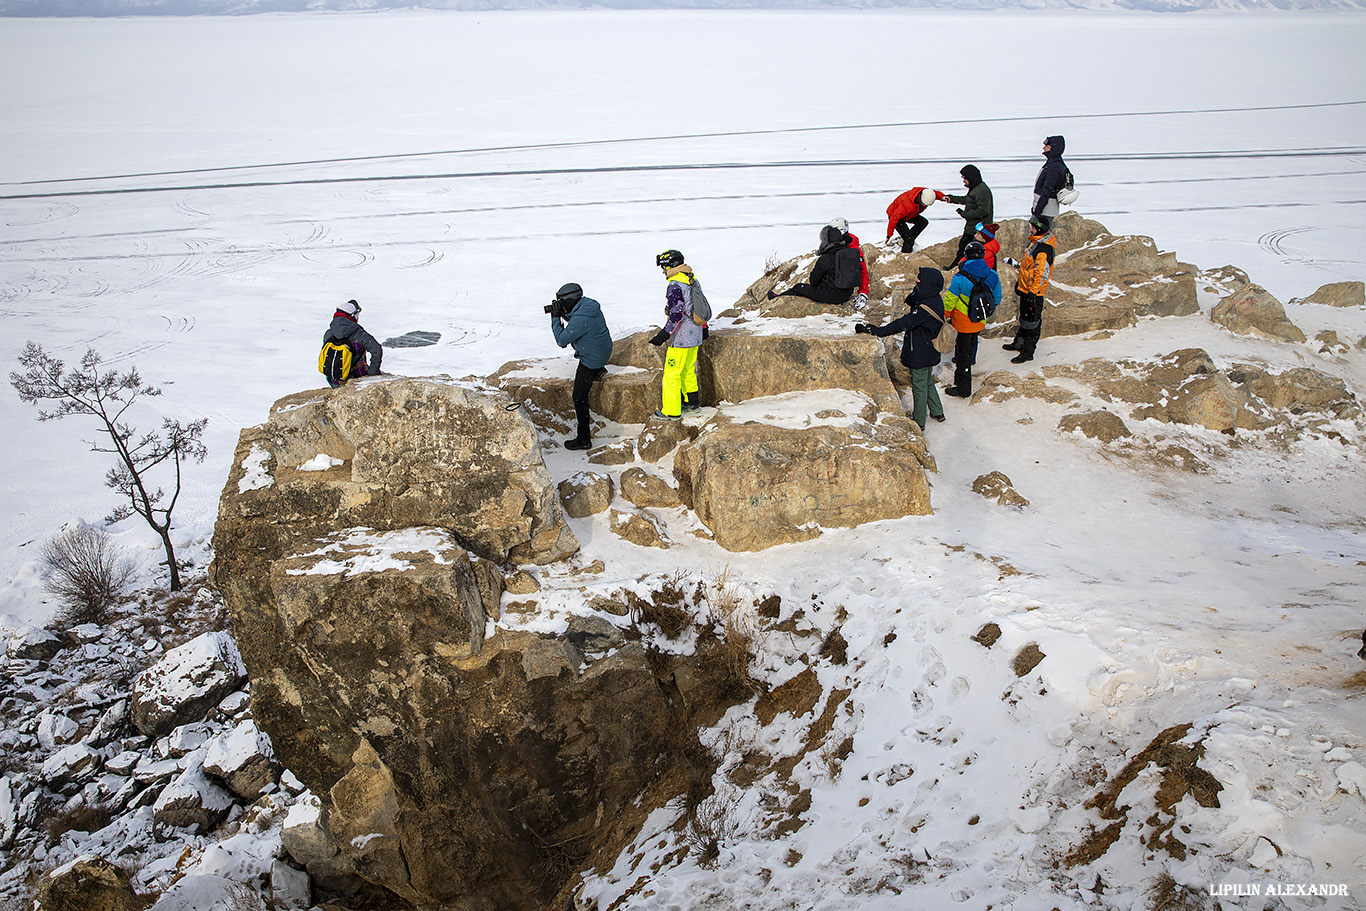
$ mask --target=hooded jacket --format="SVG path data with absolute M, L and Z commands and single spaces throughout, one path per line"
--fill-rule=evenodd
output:
M 1044 154 L 1046 159 L 1036 179 L 1033 194 L 1031 214 L 1035 216 L 1056 217 L 1061 209 L 1057 199 L 1058 194 L 1066 185 L 1067 169 L 1062 157 L 1065 149 L 1065 139 L 1061 136 L 1050 136 L 1045 141 L 1051 146 Z
M 926 187 L 916 187 L 897 196 L 886 210 L 888 218 L 887 232 L 886 237 L 891 238 L 898 223 L 916 218 L 927 208 L 921 202 L 921 197 Z M 938 190 L 932 191 L 937 201 L 945 200 L 945 194 Z
M 945 195 L 947 200 L 964 208 L 960 213 L 970 226 L 980 222 L 984 224 L 994 222 L 994 209 L 992 193 L 989 187 L 984 183 L 979 169 L 973 165 L 967 165 L 959 171 L 968 183 L 967 193 L 961 196 Z
M 972 322 L 968 316 L 968 304 L 973 288 L 974 281 L 985 281 L 993 295 L 998 306 L 1001 299 L 1001 289 L 998 275 L 982 259 L 971 259 L 963 262 L 953 279 L 944 298 L 944 307 L 952 325 L 961 333 L 976 333 L 985 328 L 985 322 Z
M 848 247 L 856 252 L 858 257 L 861 274 L 861 279 L 857 291 L 862 294 L 867 295 L 869 291 L 869 276 L 866 263 L 866 259 L 862 252 L 859 238 L 851 233 L 846 234 Z
M 356 352 L 364 351 L 370 356 L 364 373 L 352 375 L 373 375 L 381 373 L 383 350 L 382 345 L 374 337 L 361 327 L 355 318 L 339 309 L 334 314 L 333 320 L 323 338 L 324 342 L 333 339 L 346 343 Z
M 862 275 L 861 252 L 848 244 L 845 233 L 827 225 L 821 232 L 822 244 L 817 250 L 818 256 L 810 274 L 809 284 L 823 290 L 837 290 L 841 292 L 851 292 L 860 286 Z
M 694 348 L 699 346 L 703 340 L 703 327 L 696 325 L 692 318 L 691 290 L 693 270 L 688 265 L 680 265 L 667 275 L 668 282 L 665 307 L 666 315 L 665 330 L 670 333 L 669 347 L 674 348 Z
M 551 329 L 556 342 L 561 348 L 573 345 L 575 355 L 586 368 L 597 369 L 605 366 L 611 355 L 613 342 L 599 303 L 593 299 L 583 296 L 570 312 L 563 323 L 556 317 L 551 316 Z
M 934 268 L 922 266 L 918 271 L 918 283 L 906 300 L 909 312 L 883 327 L 871 327 L 871 334 L 882 338 L 901 332 L 905 332 L 899 361 L 910 369 L 930 367 L 940 364 L 941 356 L 932 344 L 944 323 L 944 305 L 941 297 L 943 289 L 943 274 Z

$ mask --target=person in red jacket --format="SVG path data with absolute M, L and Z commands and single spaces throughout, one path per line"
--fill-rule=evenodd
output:
M 978 222 L 974 239 L 982 243 L 984 250 L 984 260 L 992 270 L 996 270 L 996 257 L 1000 250 L 1000 244 L 996 237 L 996 233 L 999 228 L 998 224 L 986 224 Z
M 922 187 L 916 187 L 897 196 L 887 208 L 888 222 L 886 237 L 890 240 L 895 230 L 902 238 L 902 253 L 912 253 L 915 240 L 928 225 L 928 221 L 922 214 L 930 205 L 945 198 L 942 192 Z
M 870 285 L 866 261 L 861 249 L 861 245 L 858 237 L 849 232 L 847 220 L 841 217 L 836 217 L 828 224 L 844 234 L 849 248 L 855 250 L 858 254 L 861 271 L 861 280 L 854 301 L 854 307 L 863 308 L 866 304 Z

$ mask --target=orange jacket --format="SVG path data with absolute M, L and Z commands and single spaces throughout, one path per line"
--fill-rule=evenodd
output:
M 887 209 L 888 223 L 886 236 L 890 238 L 895 231 L 895 227 L 899 222 L 912 219 L 921 214 L 925 208 L 921 203 L 920 198 L 926 188 L 922 187 L 916 187 L 897 196 Z M 943 193 L 936 190 L 934 194 L 937 201 L 941 201 L 945 198 Z
M 1056 253 L 1056 242 L 1050 230 L 1041 235 L 1031 235 L 1028 251 L 1020 264 L 1016 288 L 1018 292 L 1043 296 L 1047 292 L 1050 282 L 1052 268 Z

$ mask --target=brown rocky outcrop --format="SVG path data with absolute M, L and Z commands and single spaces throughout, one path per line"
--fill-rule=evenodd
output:
M 974 480 L 972 490 L 987 499 L 995 499 L 999 505 L 1021 508 L 1028 506 L 1030 502 L 1015 490 L 1011 481 L 1003 472 L 993 471 Z
M 639 467 L 633 467 L 622 473 L 620 480 L 622 497 L 637 507 L 649 508 L 653 507 L 672 508 L 682 504 L 677 490 L 663 478 L 650 473 Z
M 525 406 L 538 424 L 563 432 L 573 429 L 575 418 L 572 396 L 574 379 L 574 360 L 559 358 L 541 361 L 521 360 L 505 364 L 489 377 L 489 381 Z M 641 356 L 639 367 L 609 368 L 608 375 L 592 385 L 589 398 L 590 411 L 622 423 L 643 423 L 659 407 L 662 375 L 662 354 L 659 348 L 648 346 L 653 357 Z
M 1336 307 L 1355 307 L 1366 306 L 1366 283 L 1359 281 L 1340 282 L 1325 284 L 1304 299 L 1293 299 L 1290 303 L 1303 304 L 1319 304 Z
M 39 886 L 34 905 L 35 911 L 141 911 L 151 903 L 135 893 L 128 872 L 99 857 L 78 860 L 55 871 L 44 878 Z
M 560 635 L 505 630 L 486 622 L 499 616 L 505 573 L 494 560 L 546 561 L 574 550 L 530 420 L 503 396 L 444 381 L 395 379 L 365 382 L 283 400 L 265 426 L 245 430 L 220 505 L 212 575 L 232 611 L 234 632 L 251 681 L 253 720 L 270 737 L 276 758 L 321 799 L 312 826 L 294 826 L 288 842 L 320 882 L 345 888 L 354 875 L 419 907 L 511 911 L 546 907 L 588 854 L 600 849 L 613 856 L 642 800 L 655 807 L 691 785 L 697 725 L 710 722 L 744 691 L 734 691 L 714 637 L 687 656 L 648 656 L 638 633 L 609 631 L 585 618 Z M 218 806 L 163 800 L 157 806 L 159 826 L 211 825 Z M 675 674 L 689 683 L 690 699 L 678 700 Z M 508 569 L 518 591 L 538 587 Z M 584 651 L 603 640 L 617 643 L 607 652 Z M 203 795 L 214 791 L 206 782 L 185 782 Z
M 1132 437 L 1132 433 L 1120 417 L 1111 412 L 1102 410 L 1083 413 L 1064 415 L 1057 426 L 1064 432 L 1079 432 L 1086 437 L 1106 443 L 1110 443 L 1120 439 Z
M 925 441 L 915 424 L 904 417 L 882 416 L 876 423 L 846 414 L 842 420 L 796 427 L 756 421 L 746 423 L 719 421 L 708 425 L 695 441 L 680 447 L 674 462 L 682 497 L 726 550 L 751 551 L 819 536 L 821 527 L 849 527 L 873 521 L 932 513 L 924 465 Z
M 1217 304 L 1211 313 L 1211 320 L 1238 334 L 1251 335 L 1277 341 L 1303 342 L 1307 340 L 1303 332 L 1289 320 L 1281 303 L 1265 289 L 1255 284 L 1243 287 Z
M 566 513 L 572 518 L 582 518 L 605 511 L 610 504 L 615 494 L 615 484 L 610 475 L 593 472 L 579 472 L 558 484 L 559 494 Z

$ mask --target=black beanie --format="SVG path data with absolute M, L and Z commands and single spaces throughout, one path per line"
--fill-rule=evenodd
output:
M 980 170 L 974 165 L 969 164 L 963 167 L 960 171 L 961 176 L 968 180 L 969 186 L 975 186 L 982 182 Z

